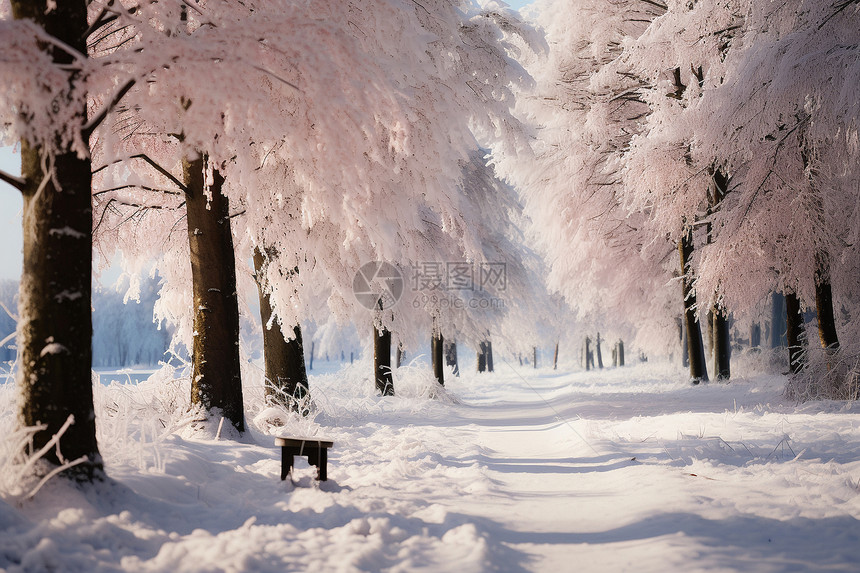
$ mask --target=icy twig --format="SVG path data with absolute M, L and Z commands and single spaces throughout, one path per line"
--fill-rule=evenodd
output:
M 43 486 L 46 482 L 59 473 L 84 462 L 88 460 L 88 456 L 81 456 L 80 458 L 63 464 L 57 467 L 42 478 L 32 491 L 27 495 L 27 499 L 32 499 Z

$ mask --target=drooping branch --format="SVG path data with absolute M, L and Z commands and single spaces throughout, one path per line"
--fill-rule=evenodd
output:
M 157 188 L 141 185 L 129 184 L 119 186 L 101 190 L 92 194 L 94 198 L 111 192 L 135 188 L 150 192 L 166 194 L 167 195 L 180 196 L 184 194 L 182 192 Z
M 168 179 L 184 193 L 188 193 L 189 189 L 181 181 L 146 154 L 136 154 L 129 157 L 143 160 Z
M 114 0 L 110 0 L 106 6 L 101 11 L 86 31 L 82 34 L 81 39 L 86 39 L 98 29 L 104 26 L 108 25 L 116 20 L 120 17 L 120 12 L 114 8 L 115 4 Z M 127 8 L 120 6 L 120 10 L 130 15 L 135 14 L 138 9 L 137 5 Z
M 111 36 L 132 27 L 131 25 L 127 25 L 116 28 L 104 31 L 99 36 L 92 40 L 88 41 L 88 48 L 92 49 Z
M 131 89 L 136 83 L 136 79 L 130 79 L 124 86 L 120 88 L 108 104 L 103 107 L 101 111 L 82 128 L 82 134 L 85 141 L 88 141 L 90 137 L 95 130 L 104 120 L 107 116 L 115 107 L 119 102 Z
M 188 193 L 188 188 L 175 176 L 146 154 L 142 153 L 132 155 L 126 158 L 119 159 L 93 170 L 93 175 L 109 167 L 130 159 L 141 159 L 151 166 L 159 173 L 168 179 L 172 183 L 178 187 L 181 192 Z
M 303 91 L 293 83 L 283 78 L 276 74 L 272 71 L 268 69 L 258 65 L 251 64 L 251 67 L 265 74 L 266 74 L 301 93 Z
M 10 311 L 8 307 L 1 301 L 0 302 L 0 308 L 2 308 L 11 319 L 16 322 L 19 320 L 17 315 L 16 315 Z M 1 346 L 4 341 L 5 343 L 5 340 L 1 342 L 0 343 Z
M 0 180 L 10 185 L 18 190 L 23 193 L 25 189 L 26 182 L 23 178 L 9 174 L 4 171 L 0 170 Z

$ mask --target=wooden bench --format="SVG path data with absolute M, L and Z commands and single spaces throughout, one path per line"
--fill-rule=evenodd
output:
M 317 479 L 321 481 L 327 481 L 327 449 L 333 446 L 333 442 L 314 438 L 299 438 L 277 437 L 274 444 L 281 447 L 281 480 L 285 480 L 293 467 L 294 455 L 306 456 L 309 464 L 317 467 Z

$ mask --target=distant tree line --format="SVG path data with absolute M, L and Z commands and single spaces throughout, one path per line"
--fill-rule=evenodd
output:
M 165 360 L 170 345 L 172 333 L 166 326 L 160 328 L 153 320 L 153 310 L 158 292 L 157 280 L 151 279 L 141 287 L 139 299 L 126 302 L 123 294 L 113 289 L 99 289 L 93 291 L 93 368 L 123 368 L 137 366 L 154 366 Z M 17 281 L 4 280 L 0 282 L 0 302 L 10 313 L 0 307 L 0 341 L 15 332 L 16 322 L 10 314 L 16 314 L 18 285 Z M 0 362 L 4 371 L 17 357 L 14 337 L 0 347 Z

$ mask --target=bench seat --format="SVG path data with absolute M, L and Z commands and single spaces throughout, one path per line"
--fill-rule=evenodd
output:
M 332 441 L 315 438 L 289 437 L 276 437 L 275 445 L 281 447 L 281 480 L 285 480 L 293 468 L 294 456 L 306 456 L 309 464 L 317 467 L 317 479 L 321 481 L 327 481 L 327 450 L 333 446 Z

